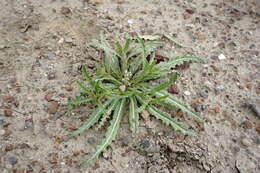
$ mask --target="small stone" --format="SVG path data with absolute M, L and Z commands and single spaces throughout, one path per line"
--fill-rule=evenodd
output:
M 124 137 L 121 139 L 121 145 L 124 146 L 128 146 L 131 140 L 131 136 L 128 135 Z
M 248 129 L 252 129 L 253 125 L 250 121 L 244 121 L 242 124 L 243 128 Z
M 188 91 L 184 91 L 184 94 L 188 96 L 192 95 L 191 94 L 190 91 L 186 90 Z
M 92 145 L 97 143 L 97 138 L 93 136 L 92 137 L 88 137 L 87 140 L 88 143 Z
M 12 156 L 13 157 L 9 157 L 8 160 L 9 164 L 11 164 L 13 166 L 18 163 L 18 159 L 17 158 Z
M 45 98 L 46 101 L 51 102 L 52 100 L 53 95 L 54 97 L 54 93 L 47 93 L 44 98 Z
M 51 114 L 55 114 L 57 111 L 59 107 L 59 103 L 55 101 L 53 101 L 49 104 L 48 109 L 48 113 Z
M 258 133 L 260 133 L 260 124 L 255 128 Z
M 67 18 L 71 13 L 71 12 L 70 8 L 64 7 L 62 7 L 61 10 L 61 14 L 65 15 Z
M 141 116 L 144 120 L 145 122 L 150 121 L 150 115 L 148 111 L 144 110 L 143 110 L 141 114 Z
M 8 144 L 5 148 L 5 151 L 8 152 L 14 150 L 15 147 L 11 144 L 9 146 Z
M 15 100 L 13 96 L 7 95 L 9 96 L 4 96 L 3 99 L 5 102 L 10 103 L 11 103 Z
M 176 84 L 171 85 L 168 89 L 168 92 L 172 94 L 178 94 L 179 92 L 179 91 Z
M 194 108 L 196 112 L 203 112 L 206 108 L 206 106 L 202 104 L 197 104 Z
M 224 91 L 224 87 L 221 85 L 217 85 L 214 89 L 216 94 L 219 94 Z
M 214 108 L 214 112 L 216 113 L 220 113 L 220 107 L 218 106 Z
M 218 57 L 219 60 L 223 60 L 227 58 L 226 57 L 224 54 L 220 54 Z
M 53 72 L 52 72 L 48 74 L 47 77 L 48 80 L 52 80 L 56 78 L 56 74 Z
M 122 4 L 126 1 L 124 0 L 115 0 L 115 2 L 119 4 Z
M 0 134 L 1 136 L 5 134 L 6 131 L 3 129 L 1 131 L 0 129 Z
M 24 130 L 25 129 L 33 128 L 34 127 L 33 123 L 33 119 L 32 118 L 30 119 L 25 120 Z
M 199 95 L 203 98 L 208 98 L 208 92 L 210 91 L 206 90 L 201 90 L 199 93 Z
M 99 5 L 104 3 L 104 0 L 90 0 L 90 4 L 91 3 L 95 5 Z
M 245 138 L 244 137 L 241 141 L 242 145 L 246 146 L 247 147 L 251 146 L 252 144 L 252 143 L 249 139 Z
M 57 42 L 60 44 L 62 44 L 63 43 L 65 39 L 63 38 L 59 38 L 61 39 Z
M 3 124 L 4 126 L 5 121 L 4 123 L 4 117 L 2 116 L 0 116 L 0 128 Z
M 246 103 L 245 106 L 246 106 L 254 113 L 255 113 L 256 116 L 260 118 L 260 109 L 259 105 L 257 106 L 256 104 L 249 102 L 251 103 Z
M 200 32 L 196 33 L 196 36 L 198 40 L 205 40 L 206 39 L 206 35 Z
M 10 109 L 5 109 L 4 111 L 4 115 L 7 117 L 11 117 L 13 114 L 12 110 Z
M 69 92 L 72 91 L 73 91 L 73 87 L 71 86 L 65 86 L 65 90 Z
M 128 24 L 133 24 L 133 19 L 129 19 L 128 21 L 127 19 Z

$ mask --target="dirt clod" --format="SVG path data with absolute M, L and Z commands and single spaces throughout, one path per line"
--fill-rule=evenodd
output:
M 9 117 L 13 116 L 13 113 L 11 109 L 5 109 L 4 111 L 4 115 L 7 117 Z
M 48 106 L 48 113 L 51 114 L 55 114 L 57 111 L 59 107 L 59 103 L 55 101 L 52 101 Z

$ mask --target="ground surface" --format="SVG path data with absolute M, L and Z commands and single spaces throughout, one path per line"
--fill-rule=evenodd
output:
M 260 172 L 260 119 L 259 115 L 260 71 L 259 51 L 260 47 L 260 1 L 256 0 L 184 0 L 59 0 L 18 0 L 0 0 L 0 150 L 0 173 L 7 173 L 57 173 L 75 173 L 79 172 L 100 173 L 192 173 L 196 172 L 229 173 L 253 173 Z M 61 140 L 70 131 L 78 127 L 83 121 L 64 116 L 67 100 L 79 92 L 74 82 L 81 77 L 78 68 L 81 64 L 87 64 L 91 71 L 99 54 L 85 44 L 97 38 L 102 31 L 110 39 L 121 39 L 128 35 L 136 33 L 143 34 L 168 34 L 174 36 L 180 42 L 193 48 L 177 48 L 166 49 L 175 55 L 189 53 L 204 57 L 208 60 L 208 64 L 192 64 L 189 68 L 183 69 L 183 75 L 177 83 L 178 97 L 191 105 L 204 116 L 207 122 L 203 124 L 199 124 L 194 121 L 190 121 L 190 126 L 197 131 L 198 135 L 194 137 L 184 136 L 171 130 L 152 118 L 148 121 L 141 121 L 140 133 L 132 138 L 125 119 L 116 142 L 103 154 L 99 160 L 90 166 L 83 169 L 78 169 L 78 164 L 90 153 L 94 151 L 94 147 L 99 143 L 104 131 L 97 131 L 91 130 L 76 138 L 65 141 Z M 79 111 L 87 116 L 92 108 L 87 106 Z M 144 151 L 137 148 L 136 144 L 142 144 Z

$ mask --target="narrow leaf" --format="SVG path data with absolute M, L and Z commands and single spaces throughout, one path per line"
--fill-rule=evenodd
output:
M 113 116 L 113 120 L 112 120 L 110 125 L 106 133 L 106 137 L 102 140 L 101 144 L 97 146 L 97 148 L 96 152 L 92 155 L 86 160 L 80 164 L 81 167 L 89 164 L 97 159 L 100 153 L 106 150 L 106 149 L 111 143 L 115 138 L 121 121 L 124 111 L 124 110 L 126 99 L 122 99 L 120 102 L 120 104 L 118 104 L 115 111 L 114 112 Z
M 101 116 L 104 110 L 111 102 L 111 100 L 110 100 L 106 102 L 102 108 L 97 108 L 89 117 L 83 124 L 80 128 L 72 132 L 68 135 L 68 137 L 72 137 L 77 135 L 80 134 L 86 130 L 87 130 L 97 122 Z

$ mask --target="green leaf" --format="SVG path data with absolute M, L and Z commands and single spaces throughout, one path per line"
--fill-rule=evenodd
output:
M 131 98 L 130 96 L 130 103 L 129 107 L 130 105 L 129 121 L 130 131 L 131 129 L 132 133 L 137 133 L 139 124 L 139 114 L 136 109 L 137 109 L 137 106 L 136 99 L 133 95 Z
M 153 106 L 149 106 L 151 105 L 147 106 L 147 108 L 148 112 L 167 125 L 170 125 L 174 130 L 178 130 L 185 134 L 191 135 L 195 135 L 193 134 L 195 133 L 190 130 L 184 127 L 178 122 L 171 117 L 167 113 L 160 110 Z
M 122 99 L 121 101 L 120 99 L 120 104 L 118 104 L 115 111 L 114 112 L 113 116 L 113 120 L 112 120 L 110 125 L 106 133 L 106 135 L 104 139 L 102 140 L 101 144 L 97 146 L 96 152 L 88 158 L 88 159 L 81 163 L 81 167 L 89 164 L 97 159 L 100 153 L 106 150 L 106 149 L 111 143 L 115 138 L 121 121 L 124 111 L 126 99 Z
M 171 126 L 174 130 L 178 130 L 185 134 L 194 135 L 194 133 L 181 125 L 180 123 L 175 120 L 166 113 L 162 111 L 151 105 L 147 105 L 147 107 L 146 108 L 149 113 L 154 116 L 158 119 L 160 120 L 167 125 L 171 125 Z M 144 102 L 144 100 L 139 96 L 137 96 L 138 101 L 143 104 Z
M 116 107 L 118 103 L 118 99 L 114 99 L 111 104 L 111 105 L 108 106 L 108 109 L 103 112 L 101 119 L 97 128 L 98 129 L 100 129 L 102 127 L 109 117 L 109 116 Z
M 169 96 L 165 99 L 165 103 L 166 102 L 173 105 L 184 112 L 202 122 L 204 121 L 202 117 L 197 113 L 196 112 L 191 110 L 184 104 L 177 100 L 177 98 L 176 98 L 172 95 L 166 92 L 167 91 L 161 91 L 163 92 L 159 92 L 155 93 L 155 95 L 160 97 L 163 96 L 167 96 L 165 95 Z
M 171 37 L 167 35 L 163 35 L 162 39 L 163 38 L 164 38 L 170 41 L 176 45 L 180 47 L 188 47 L 181 44 L 175 40 Z
M 89 117 L 83 124 L 80 128 L 74 131 L 69 134 L 68 133 L 68 137 L 72 137 L 77 135 L 80 134 L 86 130 L 87 130 L 97 122 L 106 108 L 111 102 L 111 100 L 110 100 L 106 102 L 102 108 L 98 108 L 90 115 L 89 116 Z
M 177 80 L 177 79 L 180 74 L 177 72 L 173 72 L 175 73 L 171 73 L 170 78 L 169 80 L 160 84 L 153 88 L 150 88 L 148 93 L 151 94 L 153 94 L 157 92 L 165 89 L 169 87 L 173 82 Z
M 170 58 L 169 61 L 165 61 L 161 62 L 158 64 L 161 68 L 170 70 L 172 68 L 177 67 L 175 66 L 180 65 L 186 62 L 191 62 L 204 63 L 205 61 L 205 60 L 199 57 L 193 56 L 178 56 L 176 57 Z
M 87 94 L 88 94 L 88 96 L 94 99 L 95 98 L 95 94 L 89 89 L 84 86 L 84 84 L 78 81 L 77 82 L 77 83 L 81 89 L 81 90 Z

